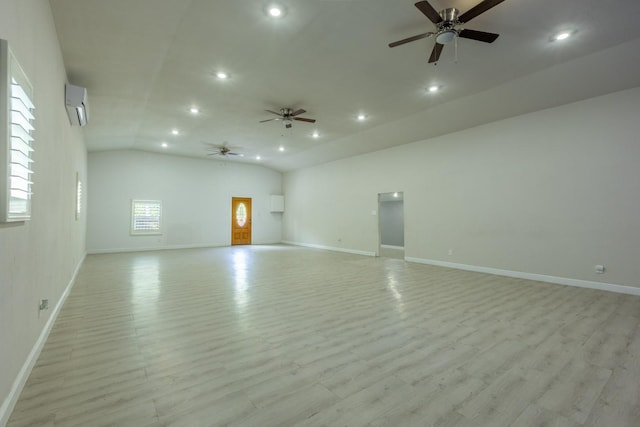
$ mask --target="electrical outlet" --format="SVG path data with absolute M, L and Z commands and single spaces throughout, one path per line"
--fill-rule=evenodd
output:
M 604 274 L 605 270 L 605 267 L 602 265 L 596 265 L 595 268 L 595 272 L 598 274 Z
M 448 255 L 451 256 L 453 255 L 453 249 L 449 249 L 448 251 Z
M 48 299 L 42 299 L 39 304 L 39 310 L 45 310 L 49 308 L 49 303 Z

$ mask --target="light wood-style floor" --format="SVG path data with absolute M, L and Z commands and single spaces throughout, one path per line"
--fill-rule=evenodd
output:
M 595 426 L 618 427 L 640 426 L 640 297 L 631 296 L 407 263 L 401 260 L 358 256 L 284 246 L 239 247 L 88 256 L 12 415 L 8 426 L 337 426 Z

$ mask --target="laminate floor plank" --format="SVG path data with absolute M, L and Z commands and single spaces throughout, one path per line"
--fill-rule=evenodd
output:
M 627 353 L 622 359 L 620 364 L 613 369 L 612 374 L 600 395 L 600 399 L 609 404 L 615 405 L 619 402 L 625 402 L 631 405 L 639 404 L 640 400 L 640 357 Z
M 478 378 L 471 377 L 464 371 L 457 369 L 451 369 L 443 373 L 431 376 L 428 381 L 424 381 L 416 386 L 412 398 L 399 404 L 378 419 L 372 422 L 374 427 L 419 426 L 435 426 L 454 425 L 463 417 L 455 411 L 463 404 L 488 386 Z
M 318 412 L 300 423 L 301 426 L 336 426 L 340 425 L 357 427 L 368 425 L 399 404 L 411 398 L 414 392 L 413 388 L 394 376 L 388 375 L 377 382 Z
M 567 364 L 559 375 L 555 377 L 549 387 L 537 401 L 538 405 L 559 414 L 580 424 L 584 423 L 612 373 L 611 370 L 591 365 L 580 360 L 573 359 Z
M 633 404 L 629 404 L 625 402 L 618 402 L 614 404 L 610 404 L 600 399 L 596 403 L 584 425 L 587 427 L 600 427 L 623 426 L 637 426 L 640 419 L 640 407 L 637 403 Z
M 88 255 L 8 421 L 8 427 L 37 426 L 258 426 L 262 427 L 313 426 L 547 426 L 566 427 L 587 426 L 628 427 L 640 425 L 640 297 L 404 262 L 400 259 L 368 257 L 282 245 L 255 246 Z
M 508 426 L 516 420 L 529 404 L 542 394 L 548 388 L 552 381 L 553 376 L 531 370 L 523 370 L 519 368 L 513 368 L 493 380 L 488 386 L 467 402 L 458 410 L 466 419 L 479 426 Z
M 578 423 L 546 409 L 533 404 L 528 406 L 514 422 L 511 427 L 578 427 L 582 425 Z

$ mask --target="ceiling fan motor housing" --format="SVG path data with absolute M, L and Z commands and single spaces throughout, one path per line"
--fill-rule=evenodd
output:
M 444 24 L 451 24 L 452 26 L 458 23 L 459 10 L 456 8 L 448 8 L 441 11 L 440 14 Z
M 445 44 L 449 43 L 454 40 L 458 33 L 458 31 L 454 27 L 459 24 L 458 20 L 459 10 L 455 8 L 448 8 L 441 11 L 440 14 L 443 20 L 442 22 L 438 24 L 438 31 L 436 37 L 436 42 L 440 44 Z

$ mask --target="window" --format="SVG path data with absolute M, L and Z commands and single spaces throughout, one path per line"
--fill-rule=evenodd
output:
M 236 217 L 236 222 L 239 227 L 244 227 L 245 224 L 247 220 L 247 211 L 246 207 L 244 203 L 240 203 L 237 207 L 235 215 Z
M 5 40 L 0 40 L 0 217 L 0 222 L 24 221 L 30 219 L 31 214 L 32 178 L 34 119 L 33 89 L 22 69 L 9 49 L 8 44 Z
M 76 204 L 75 219 L 77 220 L 80 218 L 82 210 L 82 182 L 79 177 L 79 173 L 76 173 Z
M 161 201 L 145 200 L 132 200 L 131 235 L 157 235 L 161 234 Z

